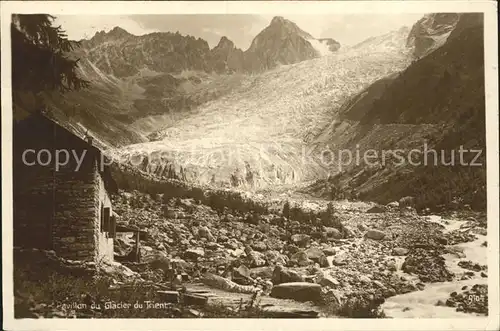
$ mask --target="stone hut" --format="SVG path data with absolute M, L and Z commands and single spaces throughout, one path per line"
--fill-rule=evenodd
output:
M 92 140 L 81 137 L 41 114 L 34 114 L 23 120 L 14 123 L 13 134 L 13 203 L 14 247 L 35 248 L 55 251 L 57 255 L 67 259 L 90 261 L 113 260 L 113 241 L 116 231 L 115 219 L 110 198 L 111 193 L 116 192 L 117 188 L 101 151 L 92 144 Z

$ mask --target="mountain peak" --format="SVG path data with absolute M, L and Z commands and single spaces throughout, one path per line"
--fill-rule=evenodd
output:
M 275 16 L 271 21 L 268 27 L 263 30 L 259 35 L 266 34 L 266 33 L 271 34 L 284 36 L 285 35 L 295 35 L 307 39 L 314 38 L 310 34 L 304 31 L 293 22 L 281 16 Z
M 287 21 L 290 22 L 283 17 L 281 16 L 276 16 L 271 20 L 271 24 L 283 24 Z
M 117 26 L 113 28 L 113 29 L 106 33 L 104 30 L 98 31 L 95 34 L 92 38 L 94 40 L 98 42 L 110 37 L 116 39 L 125 38 L 133 35 L 131 34 L 122 28 Z
M 301 29 L 293 22 L 281 16 L 275 16 L 271 21 L 271 22 L 268 28 L 272 29 L 273 30 L 280 30 L 300 35 L 300 36 L 308 38 L 313 38 L 309 34 Z
M 216 48 L 234 48 L 234 43 L 229 39 L 225 36 L 222 36 Z
M 132 35 L 124 29 L 118 26 L 115 26 L 113 29 L 108 32 L 109 37 L 110 36 L 119 37 L 126 37 Z

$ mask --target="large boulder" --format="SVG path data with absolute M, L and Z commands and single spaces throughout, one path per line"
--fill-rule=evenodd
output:
M 208 273 L 203 274 L 201 280 L 205 285 L 216 288 L 221 289 L 228 292 L 239 293 L 255 293 L 258 289 L 251 285 L 244 285 L 238 284 L 230 280 L 220 276 L 214 274 Z
M 389 203 L 385 206 L 390 209 L 395 209 L 399 208 L 399 202 L 395 201 Z
M 148 262 L 150 269 L 155 270 L 159 269 L 165 272 L 173 268 L 171 261 L 172 260 L 167 257 L 163 256 L 158 256 Z
M 405 196 L 407 197 L 402 197 L 399 201 L 399 206 L 400 208 L 413 207 L 415 206 L 415 198 L 411 196 Z
M 246 252 L 247 256 L 247 260 L 249 264 L 250 267 L 258 267 L 265 266 L 267 263 L 264 254 L 259 252 L 253 251 L 248 251 Z
M 311 247 L 306 250 L 305 251 L 307 257 L 315 262 L 319 262 L 318 261 L 323 255 L 325 255 L 322 250 L 318 247 Z
M 266 259 L 269 264 L 279 264 L 286 265 L 288 261 L 289 260 L 287 256 L 282 254 L 275 250 L 269 250 L 264 253 Z
M 250 273 L 251 273 L 249 268 L 242 264 L 243 265 L 241 265 L 233 270 L 233 277 L 240 277 L 247 278 L 251 278 Z
M 332 264 L 336 266 L 343 266 L 347 264 L 347 262 L 344 254 L 342 255 L 333 257 Z
M 241 265 L 237 268 L 233 269 L 232 276 L 232 281 L 238 284 L 243 285 L 251 285 L 253 284 L 253 280 L 250 274 L 250 269 L 244 265 Z
M 327 248 L 323 248 L 323 253 L 327 256 L 332 256 L 336 254 L 336 252 L 335 248 L 331 247 L 325 247 Z
M 309 244 L 310 240 L 310 236 L 306 234 L 295 234 L 291 236 L 291 238 L 292 242 L 299 247 L 305 247 Z
M 365 237 L 370 239 L 377 240 L 381 240 L 385 238 L 386 236 L 386 234 L 382 231 L 374 229 L 370 229 L 365 233 Z
M 299 247 L 295 246 L 297 245 L 290 244 L 285 246 L 284 250 L 290 254 L 293 254 L 298 252 L 299 251 L 300 251 Z
M 205 253 L 203 249 L 201 248 L 195 248 L 193 249 L 188 249 L 184 254 L 184 258 L 187 260 L 195 261 L 199 259 L 199 258 L 203 258 L 205 255 Z
M 322 231 L 311 231 L 310 235 L 311 235 L 312 238 L 317 240 L 324 241 L 328 239 L 326 233 Z
M 139 279 L 141 278 L 139 273 L 133 271 L 129 268 L 116 261 L 107 261 L 99 265 L 99 270 L 106 275 L 114 279 L 122 281 L 126 280 Z
M 215 239 L 211 232 L 206 226 L 203 226 L 198 229 L 198 234 L 200 238 L 206 238 L 208 242 L 214 242 L 215 240 Z
M 297 265 L 303 267 L 303 266 L 307 266 L 313 264 L 314 264 L 314 262 L 308 258 L 308 257 L 305 251 L 300 251 L 291 256 L 289 263 L 291 265 Z
M 319 248 L 315 247 L 311 247 L 305 251 L 308 259 L 309 259 L 317 263 L 322 267 L 328 267 L 329 265 L 328 261 L 324 252 Z
M 343 237 L 341 231 L 336 228 L 332 227 L 325 227 L 325 231 L 327 238 L 338 239 L 342 239 Z
M 265 242 L 259 241 L 255 241 L 257 242 L 252 243 L 251 248 L 256 251 L 263 252 L 267 250 L 268 248 Z
M 284 283 L 274 286 L 270 294 L 271 297 L 285 299 L 291 299 L 304 302 L 309 301 L 316 302 L 321 299 L 321 286 L 317 284 L 305 282 L 295 282 L 291 283 Z
M 323 286 L 327 286 L 333 288 L 339 287 L 340 283 L 336 278 L 332 277 L 329 273 L 325 272 L 321 272 L 323 273 L 320 273 L 316 281 L 319 284 Z
M 265 267 L 260 267 L 252 268 L 251 271 L 251 277 L 253 278 L 257 278 L 259 277 L 263 279 L 271 279 L 273 275 L 273 268 L 269 266 L 263 266 Z
M 283 283 L 299 282 L 303 282 L 305 281 L 304 277 L 295 271 L 286 268 L 280 265 L 276 266 L 273 272 L 272 279 L 273 284 L 277 285 Z
M 194 267 L 193 266 L 191 263 L 187 262 L 182 259 L 178 258 L 174 258 L 170 260 L 170 261 L 173 267 L 180 271 L 185 271 L 190 270 Z
M 189 271 L 193 269 L 193 265 L 190 263 L 178 258 L 174 258 L 172 259 L 167 256 L 163 254 L 157 254 L 154 258 L 147 262 L 148 267 L 153 270 L 160 269 L 165 272 L 170 271 L 168 270 L 174 269 L 180 271 Z

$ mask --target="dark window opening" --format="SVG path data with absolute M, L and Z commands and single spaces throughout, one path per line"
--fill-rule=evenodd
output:
M 104 207 L 102 203 L 101 202 L 100 215 L 100 232 L 105 232 L 104 221 Z
M 111 217 L 111 219 L 109 235 L 110 238 L 116 238 L 116 218 L 113 214 Z
M 100 232 L 102 233 L 106 233 L 108 234 L 108 238 L 115 238 L 116 236 L 116 217 L 113 215 L 111 215 L 111 208 L 109 207 L 104 207 L 101 203 L 101 210 L 100 225 L 101 229 Z
M 103 210 L 103 231 L 101 232 L 110 232 L 110 220 L 111 214 L 110 216 L 111 210 L 111 208 L 107 207 L 106 206 Z

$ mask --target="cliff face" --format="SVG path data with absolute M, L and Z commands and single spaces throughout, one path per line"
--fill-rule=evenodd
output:
M 132 35 L 118 26 L 108 32 L 99 31 L 90 40 L 82 40 L 70 56 L 79 59 L 79 75 L 91 83 L 90 88 L 65 94 L 47 92 L 41 96 L 53 116 L 78 130 L 89 130 L 105 145 L 116 147 L 156 139 L 156 131 L 167 128 L 191 111 L 203 104 L 228 95 L 247 80 L 247 73 L 258 74 L 282 64 L 291 64 L 328 54 L 340 47 L 333 39 L 317 40 L 299 28 L 292 22 L 277 16 L 255 39 L 248 51 L 239 50 L 228 37 L 222 37 L 218 45 L 211 49 L 205 40 L 170 32 L 155 33 L 139 36 Z M 28 112 L 34 103 L 34 96 L 24 95 L 19 98 L 15 109 Z M 314 43 L 320 50 L 313 48 Z
M 327 48 L 331 52 L 337 51 L 341 44 L 332 39 L 324 39 L 318 40 L 314 38 L 308 33 L 299 28 L 296 24 L 288 20 L 278 16 L 271 21 L 270 25 L 255 37 L 250 47 L 245 53 L 246 70 L 253 72 L 260 71 L 272 68 L 280 64 L 291 64 L 314 58 L 323 55 L 322 48 Z
M 133 76 L 145 69 L 155 72 L 179 73 L 185 70 L 192 70 L 209 71 L 210 66 L 207 62 L 210 49 L 207 42 L 199 38 L 197 39 L 191 36 L 183 36 L 178 33 L 154 33 L 142 36 L 135 36 L 118 27 L 107 33 L 99 32 L 90 40 L 82 42 L 82 51 L 85 58 L 97 67 L 100 71 L 118 78 L 123 78 Z
M 225 36 L 212 50 L 204 40 L 175 33 L 155 33 L 143 36 L 134 36 L 119 28 L 96 34 L 92 39 L 84 41 L 74 55 L 80 57 L 80 75 L 92 83 L 91 89 L 60 95 L 47 95 L 46 102 L 61 122 L 66 121 L 75 127 L 90 130 L 97 139 L 111 144 L 116 154 L 125 157 L 167 153 L 162 167 L 146 158 L 137 168 L 157 175 L 200 183 L 259 190 L 280 185 L 295 186 L 319 179 L 319 185 L 310 188 L 310 192 L 324 194 L 328 183 L 323 178 L 342 169 L 340 181 L 368 199 L 384 202 L 406 195 L 420 196 L 422 205 L 445 197 L 444 191 L 460 194 L 484 187 L 484 169 L 471 167 L 455 172 L 441 168 L 422 168 L 358 165 L 350 167 L 338 167 L 339 160 L 324 165 L 322 151 L 355 150 L 358 144 L 364 150 L 408 150 L 421 147 L 424 140 L 437 149 L 454 150 L 461 145 L 478 149 L 484 148 L 484 93 L 483 30 L 481 14 L 427 14 L 413 26 L 370 38 L 335 55 L 340 45 L 333 39 L 316 39 L 292 22 L 277 16 L 255 38 L 247 51 L 239 49 Z
M 101 71 L 119 78 L 124 78 L 133 76 L 145 69 L 155 72 L 179 73 L 186 70 L 223 73 L 246 72 L 258 72 L 273 68 L 280 64 L 290 64 L 314 58 L 325 54 L 324 49 L 331 53 L 337 51 L 341 45 L 332 38 L 316 39 L 292 22 L 281 17 L 275 17 L 265 29 L 255 37 L 249 49 L 245 52 L 235 47 L 234 43 L 226 37 L 222 37 L 218 45 L 211 49 L 205 40 L 175 33 L 153 33 L 141 36 L 135 36 L 118 27 L 108 32 L 101 31 L 89 40 L 83 40 L 81 54 Z
M 446 41 L 451 32 L 453 31 L 459 19 L 459 14 L 455 13 L 434 13 L 432 14 L 428 14 L 414 24 L 408 36 L 407 42 L 407 46 L 413 49 L 413 53 L 416 58 L 420 58 L 424 56 L 437 48 L 442 46 Z
M 401 166 L 397 157 L 379 162 L 373 167 L 366 163 L 345 166 L 335 179 L 345 191 L 356 190 L 363 198 L 384 203 L 396 200 L 403 196 L 415 196 L 419 207 L 445 205 L 456 199 L 461 199 L 472 206 L 480 209 L 485 207 L 485 152 L 484 54 L 482 14 L 460 14 L 451 31 L 447 25 L 447 37 L 442 46 L 431 51 L 427 48 L 427 54 L 400 72 L 377 81 L 346 102 L 335 119 L 337 124 L 323 133 L 323 144 L 328 143 L 340 149 L 354 150 L 359 145 L 361 155 L 365 150 L 388 151 L 402 150 L 401 154 L 408 158 L 408 151 L 415 149 L 422 151 L 427 143 L 427 149 L 437 151 L 436 155 L 431 152 L 427 163 L 414 167 L 406 158 Z M 468 150 L 483 151 L 474 162 L 475 166 L 461 166 L 458 154 L 461 145 Z M 471 152 L 464 154 L 464 160 L 468 165 L 477 154 Z M 320 184 L 311 190 L 318 192 L 322 189 Z M 442 162 L 454 162 L 452 166 L 445 166 Z M 433 21 L 434 27 L 438 26 L 436 17 Z
M 154 132 L 154 141 L 127 146 L 116 151 L 125 158 L 136 154 L 145 158 L 154 153 L 165 155 L 166 169 L 155 165 L 152 157 L 141 166 L 142 170 L 169 177 L 178 170 L 179 176 L 184 175 L 189 181 L 252 190 L 268 189 L 280 185 L 295 185 L 321 177 L 325 170 L 310 157 L 309 144 L 332 118 L 332 112 L 339 107 L 344 100 L 380 78 L 404 69 L 411 61 L 405 46 L 405 36 L 400 32 L 379 38 L 358 48 L 327 56 L 320 56 L 316 49 L 330 53 L 329 46 L 336 48 L 336 44 L 330 40 L 316 40 L 292 23 L 278 17 L 255 40 L 245 55 L 252 53 L 258 61 L 255 70 L 264 70 L 266 63 L 271 67 L 278 62 L 286 63 L 310 56 L 315 58 L 249 75 L 244 75 L 233 90 L 224 96 L 198 106 L 194 112 L 184 114 L 181 119 Z M 233 46 L 228 40 L 222 40 L 217 49 L 234 52 Z M 297 51 L 301 47 L 292 47 L 290 52 L 283 52 L 287 43 L 301 44 L 307 51 L 302 53 Z M 226 77 L 239 77 L 237 73 Z M 322 50 L 319 44 L 326 46 Z
M 240 49 L 235 47 L 234 43 L 226 37 L 222 37 L 217 46 L 212 49 L 210 53 L 210 60 L 209 62 L 213 68 L 213 70 L 219 73 L 227 73 L 240 72 L 244 71 L 245 67 L 244 58 L 244 52 Z

